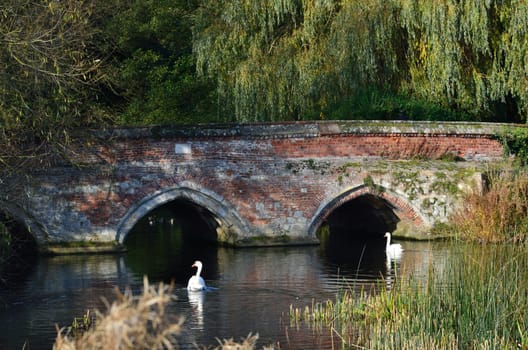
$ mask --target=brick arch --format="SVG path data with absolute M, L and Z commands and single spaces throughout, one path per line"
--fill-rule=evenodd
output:
M 233 208 L 223 200 L 223 198 L 214 192 L 199 188 L 193 184 L 187 183 L 180 186 L 161 190 L 145 197 L 129 209 L 119 223 L 116 234 L 116 242 L 123 243 L 127 235 L 137 222 L 153 209 L 175 200 L 183 199 L 202 207 L 209 211 L 217 222 L 220 229 L 220 233 L 219 240 L 225 242 L 232 240 L 236 240 L 243 232 L 247 232 L 247 225 L 243 219 L 238 216 Z
M 400 220 L 411 224 L 414 226 L 419 227 L 424 225 L 425 221 L 417 210 L 404 199 L 384 188 L 380 190 L 373 190 L 365 185 L 360 185 L 350 189 L 322 203 L 310 223 L 308 233 L 309 237 L 314 237 L 317 230 L 333 211 L 345 203 L 351 201 L 364 195 L 369 194 L 379 198 L 385 201 L 391 206 L 394 213 Z

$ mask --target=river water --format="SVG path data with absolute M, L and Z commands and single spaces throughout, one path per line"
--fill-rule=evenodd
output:
M 447 253 L 447 246 L 440 242 L 400 242 L 405 250 L 400 261 L 386 262 L 383 238 L 368 241 L 332 240 L 319 246 L 279 247 L 232 249 L 187 242 L 178 227 L 156 226 L 138 228 L 136 234 L 130 234 L 127 243 L 128 253 L 116 255 L 89 255 L 40 257 L 29 271 L 15 280 L 9 280 L 0 291 L 0 349 L 51 349 L 56 335 L 56 326 L 62 327 L 70 325 L 74 317 L 80 317 L 88 310 L 106 310 L 102 298 L 113 301 L 116 287 L 122 290 L 129 287 L 136 295 L 142 291 L 143 276 L 147 275 L 151 284 L 174 281 L 177 300 L 170 305 L 170 313 L 185 317 L 184 331 L 178 340 L 181 349 L 195 349 L 196 345 L 205 346 L 218 345 L 217 338 L 239 340 L 250 334 L 259 334 L 258 347 L 273 345 L 278 349 L 328 349 L 339 344 L 339 338 L 329 330 L 312 330 L 307 325 L 295 326 L 290 323 L 289 314 L 290 306 L 300 308 L 334 298 L 337 292 L 345 288 L 373 290 L 382 283 L 390 286 L 404 270 L 416 276 L 425 276 L 431 264 L 440 265 Z M 196 258 L 204 263 L 203 277 L 214 290 L 189 294 L 185 288 L 188 279 L 195 271 L 191 266 Z

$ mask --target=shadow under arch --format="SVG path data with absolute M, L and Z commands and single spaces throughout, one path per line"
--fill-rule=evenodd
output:
M 364 204 L 368 202 L 371 207 L 370 209 L 380 222 L 384 223 L 383 227 L 379 226 L 372 229 L 381 234 L 385 231 L 394 231 L 398 229 L 406 230 L 410 227 L 420 227 L 424 226 L 425 222 L 417 210 L 416 210 L 405 200 L 384 188 L 373 190 L 366 185 L 360 185 L 346 191 L 327 201 L 322 203 L 310 223 L 308 233 L 309 237 L 315 237 L 317 231 L 322 224 L 336 211 L 347 204 L 357 200 L 363 200 Z
M 43 244 L 45 241 L 44 231 L 40 229 L 33 219 L 30 218 L 27 213 L 18 207 L 1 203 L 0 213 L 0 286 L 5 287 L 15 281 L 24 281 L 35 267 L 39 251 L 39 244 Z
M 133 227 L 146 215 L 155 208 L 176 200 L 186 200 L 209 211 L 218 224 L 217 229 L 217 238 L 219 242 L 233 244 L 237 238 L 241 236 L 243 232 L 247 232 L 247 226 L 243 220 L 237 215 L 235 209 L 226 203 L 222 197 L 213 192 L 202 189 L 192 188 L 196 187 L 190 184 L 186 184 L 178 187 L 160 190 L 142 199 L 138 203 L 131 207 L 121 220 L 118 226 L 116 234 L 116 241 L 122 244 Z
M 47 243 L 49 237 L 45 229 L 30 215 L 24 210 L 18 206 L 3 202 L 0 202 L 0 215 L 6 215 L 10 217 L 21 225 L 35 241 L 38 246 L 41 246 Z

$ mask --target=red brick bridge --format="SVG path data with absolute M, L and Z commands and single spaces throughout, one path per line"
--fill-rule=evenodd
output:
M 35 174 L 34 185 L 27 189 L 28 199 L 23 208 L 12 212 L 27 224 L 41 246 L 57 242 L 72 241 L 123 242 L 134 225 L 156 208 L 171 202 L 186 203 L 215 233 L 217 241 L 238 246 L 261 244 L 297 244 L 318 242 L 316 231 L 323 225 L 329 225 L 330 229 L 358 233 L 381 233 L 391 230 L 403 236 L 426 237 L 434 225 L 445 221 L 456 207 L 461 194 L 466 190 L 479 189 L 482 172 L 486 164 L 503 158 L 503 147 L 496 136 L 506 126 L 494 124 L 385 121 L 331 121 L 292 123 L 212 125 L 167 127 L 125 128 L 94 132 L 95 138 L 87 138 L 83 147 L 76 150 L 77 165 L 60 164 Z

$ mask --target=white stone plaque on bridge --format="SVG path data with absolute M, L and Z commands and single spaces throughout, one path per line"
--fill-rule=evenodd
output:
M 189 144 L 175 144 L 175 153 L 181 155 L 188 155 L 192 153 L 191 145 Z

